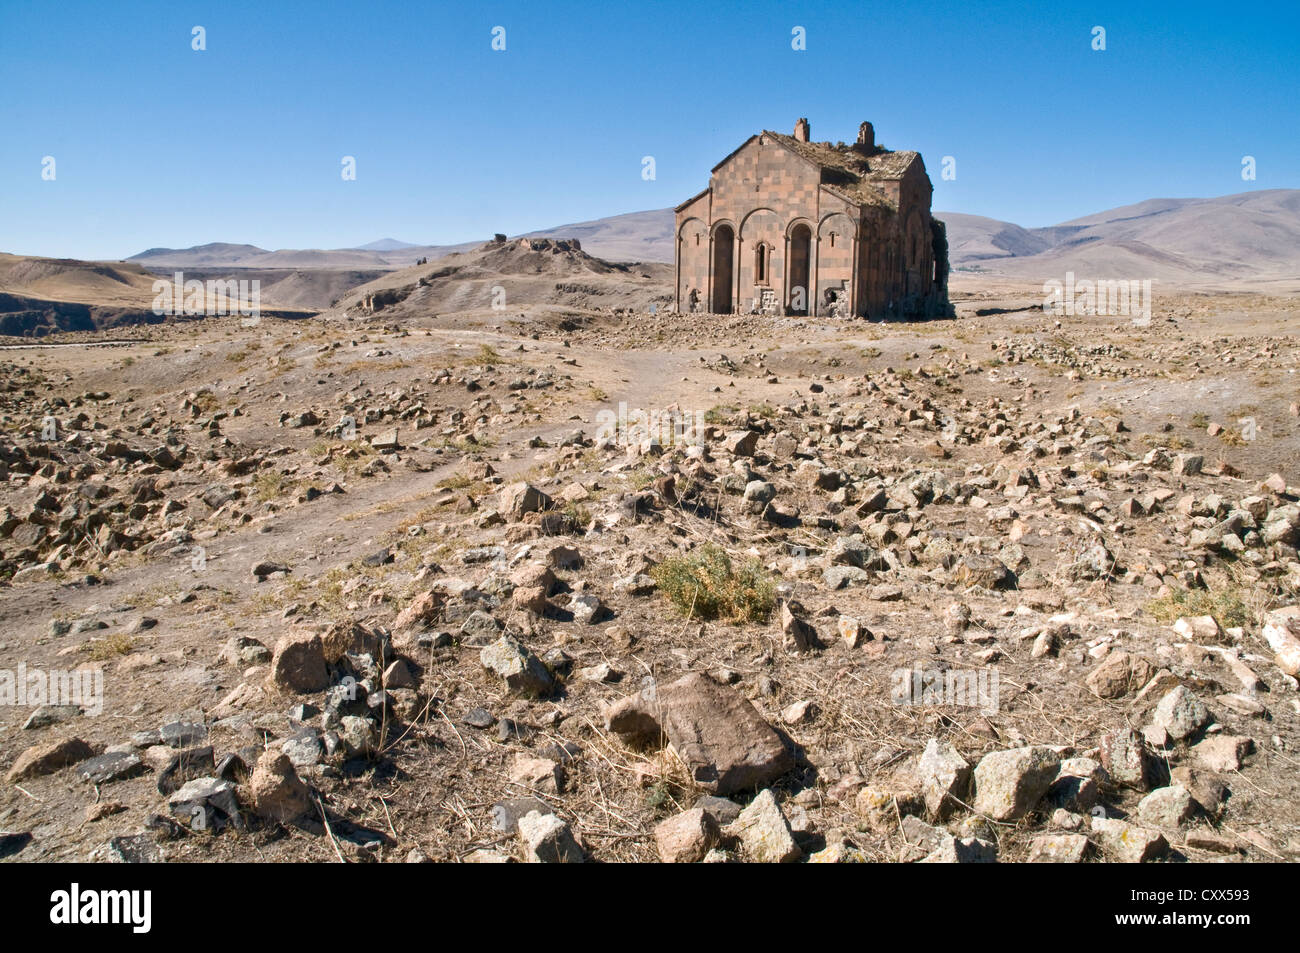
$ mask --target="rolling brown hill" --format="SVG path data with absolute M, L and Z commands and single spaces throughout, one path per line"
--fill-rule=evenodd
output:
M 953 268 L 1041 280 L 1062 277 L 1067 270 L 1086 277 L 1151 279 L 1190 288 L 1271 290 L 1284 293 L 1300 291 L 1300 190 L 1277 189 L 1256 191 L 1207 199 L 1155 199 L 1102 212 L 1049 227 L 1026 229 L 1009 222 L 955 213 L 937 213 L 949 226 L 950 260 Z
M 264 308 L 308 314 L 338 306 L 355 308 L 364 295 L 381 292 L 380 302 L 405 291 L 412 307 L 424 313 L 491 307 L 491 288 L 505 286 L 508 304 L 548 303 L 575 306 L 643 307 L 666 302 L 671 272 L 673 210 L 660 208 L 539 230 L 523 238 L 553 241 L 535 249 L 510 242 L 415 246 L 387 238 L 353 249 L 266 250 L 250 244 L 213 243 L 186 249 L 153 248 L 120 262 L 93 262 L 0 254 L 0 326 L 9 334 L 151 321 L 152 281 L 178 270 L 200 279 L 259 279 Z M 1210 198 L 1154 199 L 1038 229 L 965 213 L 936 212 L 948 225 L 950 261 L 956 274 L 999 276 L 1037 282 L 1074 272 L 1081 278 L 1147 279 L 1187 289 L 1300 293 L 1300 190 L 1274 189 Z
M 594 308 L 599 307 L 646 310 L 653 305 L 664 307 L 671 299 L 671 266 L 662 263 L 632 264 L 609 262 L 586 253 L 577 241 L 536 238 L 523 238 L 482 244 L 470 251 L 450 254 L 421 266 L 396 271 L 351 290 L 337 305 L 336 312 L 384 313 L 396 317 L 426 317 L 439 313 L 502 309 L 506 314 L 526 305 L 549 304 Z
M 1045 227 L 1027 228 L 1011 222 L 956 212 L 936 212 L 948 225 L 950 261 L 955 270 L 1037 280 L 1060 277 L 1067 271 L 1094 277 L 1149 278 L 1188 287 L 1293 291 L 1300 288 L 1300 190 L 1274 189 L 1210 198 L 1154 199 Z M 277 294 L 287 303 L 322 308 L 337 298 L 347 278 L 319 274 L 323 269 L 346 269 L 356 273 L 409 268 L 418 257 L 433 259 L 478 248 L 477 242 L 454 245 L 410 245 L 387 239 L 356 249 L 267 251 L 250 245 L 214 244 L 188 249 L 152 249 L 129 260 L 151 268 L 272 268 L 301 272 Z M 521 238 L 579 239 L 585 253 L 610 261 L 672 262 L 673 210 L 659 208 L 533 231 Z
M 32 257 L 0 253 L 0 336 L 41 335 L 59 331 L 90 330 L 127 325 L 160 323 L 165 317 L 154 313 L 154 283 L 161 276 L 134 262 L 103 262 Z M 292 276 L 282 275 L 280 281 L 261 286 L 261 313 L 293 317 L 306 317 L 320 309 L 284 299 L 292 297 L 293 285 L 284 283 Z M 232 277 L 263 280 L 267 272 L 238 275 L 236 268 L 207 273 L 191 270 L 185 277 L 202 280 Z M 271 289 L 281 287 L 285 297 L 278 297 Z M 312 277 L 313 286 L 320 283 L 319 275 Z
M 57 301 L 85 303 L 92 302 L 103 306 L 146 307 L 153 301 L 152 284 L 156 277 L 140 265 L 127 262 L 114 263 L 31 257 L 0 253 L 0 291 L 22 296 Z

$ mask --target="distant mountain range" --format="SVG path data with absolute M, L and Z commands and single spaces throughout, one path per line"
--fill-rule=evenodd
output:
M 482 242 L 474 242 L 451 246 L 416 246 L 385 239 L 366 247 L 343 249 L 289 249 L 269 250 L 246 244 L 213 243 L 181 249 L 153 248 L 125 260 L 153 270 L 170 269 L 254 268 L 261 269 L 361 269 L 384 270 L 411 266 L 420 257 L 439 257 L 452 251 L 467 250 Z
M 671 208 L 623 214 L 591 221 L 565 225 L 529 233 L 525 237 L 550 238 L 578 238 L 584 251 L 591 255 L 613 261 L 672 262 L 675 215 Z
M 360 246 L 354 250 L 373 251 L 398 251 L 414 247 L 414 244 L 404 242 L 390 238 L 386 238 Z
M 1226 287 L 1246 280 L 1254 287 L 1300 290 L 1300 190 L 1274 189 L 1211 198 L 1153 199 L 1046 227 L 1028 228 L 1009 222 L 956 212 L 935 212 L 948 226 L 950 266 L 957 272 L 989 273 L 1036 280 L 1058 277 L 1071 270 L 1083 277 L 1148 278 L 1191 286 Z M 265 250 L 252 245 L 217 243 L 185 249 L 150 249 L 128 259 L 151 270 L 166 268 L 215 269 L 221 268 L 382 270 L 409 267 L 416 259 L 472 250 L 490 237 L 454 245 L 418 245 L 387 238 L 354 248 L 326 250 Z M 553 227 L 518 237 L 578 238 L 587 254 L 613 261 L 671 262 L 673 256 L 673 210 L 657 209 Z
M 1208 199 L 1153 199 L 1042 228 L 1025 228 L 1009 222 L 958 213 L 935 213 L 947 223 L 952 268 L 1034 279 L 1062 277 L 1067 270 L 1086 278 L 1148 278 L 1187 286 L 1228 287 L 1245 282 L 1260 289 L 1300 290 L 1300 190 L 1275 189 L 1249 192 Z
M 473 250 L 493 237 L 487 234 L 477 241 L 446 245 L 420 245 L 387 238 L 354 248 L 297 250 L 293 249 L 269 250 L 246 244 L 213 243 L 181 249 L 151 248 L 125 260 L 153 270 L 174 268 L 185 269 L 244 268 L 277 269 L 390 269 L 410 267 L 418 258 L 439 258 L 448 254 Z M 514 237 L 545 238 L 577 238 L 587 254 L 608 260 L 661 262 L 672 261 L 673 210 L 664 209 L 623 214 L 597 220 L 558 226 Z
M 77 328 L 152 320 L 153 280 L 181 269 L 188 278 L 258 280 L 264 309 L 309 315 L 352 300 L 365 291 L 404 289 L 418 282 L 424 290 L 411 294 L 411 303 L 442 310 L 476 306 L 484 282 L 510 275 L 520 301 L 558 300 L 639 308 L 661 300 L 671 285 L 674 216 L 672 209 L 658 209 L 563 225 L 517 237 L 579 239 L 584 255 L 556 254 L 510 244 L 485 246 L 489 237 L 456 245 L 412 245 L 389 237 L 349 249 L 268 250 L 248 244 L 214 243 L 184 249 L 152 248 L 120 263 L 0 255 L 0 333 L 31 333 L 40 328 Z M 1038 229 L 965 213 L 936 212 L 948 225 L 949 255 L 955 281 L 966 287 L 987 275 L 1038 282 L 1075 273 L 1078 279 L 1147 279 L 1190 290 L 1237 290 L 1300 294 L 1300 190 L 1277 189 L 1205 199 L 1154 199 Z M 468 252 L 448 261 L 416 267 L 415 261 Z M 609 262 L 641 262 L 637 268 L 608 267 Z

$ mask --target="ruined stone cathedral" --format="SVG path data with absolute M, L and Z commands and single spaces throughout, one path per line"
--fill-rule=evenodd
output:
M 875 144 L 872 123 L 861 123 L 855 144 L 811 142 L 808 120 L 800 118 L 792 136 L 766 131 L 752 136 L 713 168 L 709 187 L 676 208 L 675 276 L 677 309 L 684 312 L 799 314 L 830 317 L 930 317 L 949 313 L 947 241 L 944 223 L 931 217 L 932 186 L 919 152 L 889 151 Z

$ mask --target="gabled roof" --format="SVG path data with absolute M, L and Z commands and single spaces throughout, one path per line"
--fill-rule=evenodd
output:
M 715 172 L 721 167 L 731 160 L 735 155 L 751 142 L 755 140 L 758 136 L 756 134 L 750 136 L 743 142 L 729 153 L 712 168 L 710 172 Z
M 920 161 L 919 153 L 912 151 L 895 152 L 880 150 L 868 153 L 853 145 L 833 146 L 829 143 L 803 142 L 784 134 L 765 129 L 761 134 L 819 169 L 822 186 L 852 204 L 894 207 L 882 186 L 885 182 L 902 178 L 913 165 Z M 755 139 L 756 135 L 750 137 L 713 167 L 714 172 L 733 158 L 738 152 Z
M 711 190 L 707 187 L 700 192 L 696 194 L 674 208 L 674 213 L 679 212 L 699 199 L 708 193 Z
M 821 186 L 851 204 L 895 208 L 883 185 L 903 178 L 914 165 L 921 163 L 920 154 L 914 151 L 891 151 L 878 148 L 870 152 L 855 145 L 834 145 L 824 142 L 802 142 L 791 136 L 765 129 L 761 134 L 751 135 L 712 168 L 715 173 L 760 135 L 773 141 L 819 170 Z M 676 207 L 674 211 L 679 212 L 710 190 L 706 189 Z
M 893 208 L 894 204 L 883 187 L 884 183 L 901 179 L 913 165 L 921 161 L 919 153 L 912 151 L 891 151 L 880 149 L 868 152 L 854 145 L 833 146 L 823 142 L 802 142 L 791 136 L 766 130 L 762 135 L 770 137 L 779 144 L 816 165 L 821 171 L 821 180 L 823 187 L 852 203 Z

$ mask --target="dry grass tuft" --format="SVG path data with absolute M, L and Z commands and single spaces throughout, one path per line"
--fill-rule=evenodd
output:
M 1155 619 L 1163 623 L 1170 623 L 1183 616 L 1211 615 L 1225 628 L 1249 625 L 1255 617 L 1255 611 L 1237 592 L 1213 592 L 1198 590 L 1174 590 L 1169 594 L 1146 603 L 1145 609 Z
M 757 560 L 748 560 L 737 568 L 726 552 L 719 546 L 707 544 L 687 555 L 666 559 L 651 571 L 663 594 L 688 618 L 717 619 L 733 623 L 766 620 L 775 605 L 775 586 Z

